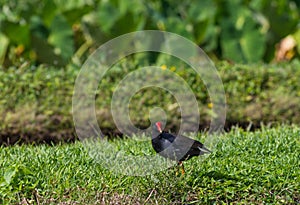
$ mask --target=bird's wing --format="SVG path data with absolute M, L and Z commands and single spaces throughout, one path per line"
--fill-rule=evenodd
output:
M 196 140 L 194 140 L 185 136 L 181 135 L 180 134 L 180 138 L 179 138 L 181 142 L 179 143 L 188 144 L 192 147 L 191 148 L 190 150 L 196 152 L 200 152 L 198 151 L 205 153 L 211 153 L 211 151 L 205 147 L 202 143 Z
M 176 137 L 176 136 L 173 135 L 167 132 L 163 132 L 160 136 L 165 139 L 169 141 L 171 143 L 173 143 Z

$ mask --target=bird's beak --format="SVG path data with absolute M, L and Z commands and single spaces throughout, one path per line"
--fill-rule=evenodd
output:
M 157 129 L 160 133 L 162 133 L 161 124 L 162 123 L 158 122 L 155 124 Z

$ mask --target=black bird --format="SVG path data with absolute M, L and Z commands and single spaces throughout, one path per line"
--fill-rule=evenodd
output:
M 155 151 L 160 155 L 164 157 L 178 162 L 178 163 L 182 168 L 182 174 L 184 174 L 185 173 L 183 165 L 183 161 L 185 161 L 195 156 L 211 153 L 211 151 L 206 148 L 202 143 L 196 140 L 180 135 L 176 136 L 170 133 L 166 132 L 162 130 L 162 123 L 160 122 L 156 122 L 153 127 L 152 136 L 152 145 Z

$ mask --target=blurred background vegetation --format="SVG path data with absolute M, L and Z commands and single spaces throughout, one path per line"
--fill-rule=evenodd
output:
M 42 1 L 34 0 L 0 0 L 1 9 L 0 16 L 0 63 L 6 67 L 27 61 L 62 66 L 66 65 L 72 61 L 78 64 L 82 63 L 90 53 L 100 45 L 113 38 L 132 31 L 153 29 L 173 32 L 181 35 L 195 42 L 208 54 L 218 59 L 225 59 L 235 62 L 244 63 L 261 61 L 270 62 L 275 58 L 275 54 L 281 40 L 288 36 L 292 37 L 293 42 L 291 47 L 283 57 L 289 59 L 299 56 L 300 50 L 300 39 L 299 18 L 300 2 L 296 0 L 235 0 L 231 1 L 219 0 L 184 1 L 160 0 L 143 1 L 139 0 L 69 0 L 65 1 L 57 0 L 46 0 Z
M 300 60 L 300 0 L 209 0 L 193 1 L 151 0 L 147 1 L 137 0 L 46 0 L 42 1 L 34 0 L 0 0 L 0 121 L 0 143 L 14 143 L 20 141 L 41 141 L 74 140 L 75 136 L 72 119 L 72 98 L 74 82 L 82 64 L 93 51 L 110 39 L 129 32 L 152 29 L 173 32 L 188 38 L 200 46 L 215 62 L 224 83 L 228 106 L 226 128 L 235 125 L 259 127 L 261 123 L 300 123 Z M 110 71 L 102 82 L 96 100 L 98 121 L 107 133 L 116 132 L 110 112 L 110 101 L 113 90 L 124 74 L 154 61 L 141 63 L 140 55 L 134 55 L 133 58 L 121 61 Z M 137 126 L 144 127 L 149 126 L 148 112 L 151 107 L 159 105 L 167 111 L 174 121 L 170 123 L 170 128 L 175 127 L 180 117 L 176 106 L 167 107 L 176 102 L 170 95 L 156 90 L 138 93 L 132 100 L 132 119 Z M 170 69 L 185 79 L 196 95 L 201 111 L 201 126 L 205 129 L 211 115 L 211 104 L 204 85 L 199 77 L 184 65 L 161 55 L 155 63 L 165 69 Z

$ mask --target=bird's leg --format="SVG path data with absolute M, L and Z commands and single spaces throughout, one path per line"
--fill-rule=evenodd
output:
M 186 174 L 185 173 L 184 166 L 182 161 L 179 161 L 178 165 L 180 166 L 182 175 Z

